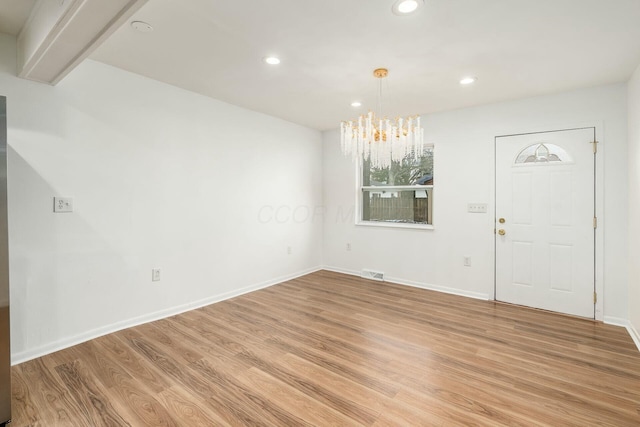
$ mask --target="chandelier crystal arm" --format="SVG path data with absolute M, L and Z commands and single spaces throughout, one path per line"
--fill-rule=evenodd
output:
M 388 69 L 380 68 L 373 71 L 374 77 L 380 79 L 378 94 L 378 117 L 370 110 L 366 116 L 362 115 L 358 118 L 357 125 L 352 121 L 342 122 L 340 128 L 342 153 L 346 156 L 351 156 L 355 163 L 361 160 L 369 160 L 372 168 L 385 168 L 390 166 L 392 162 L 399 162 L 412 153 L 417 159 L 424 150 L 424 140 L 420 117 L 397 118 L 393 121 L 386 118 L 382 120 L 382 79 L 388 76 Z

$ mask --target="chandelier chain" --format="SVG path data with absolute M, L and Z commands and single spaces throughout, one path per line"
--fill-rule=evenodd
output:
M 382 78 L 380 78 L 378 83 L 378 100 L 377 98 L 378 116 L 380 118 L 382 118 L 382 86 L 383 82 Z

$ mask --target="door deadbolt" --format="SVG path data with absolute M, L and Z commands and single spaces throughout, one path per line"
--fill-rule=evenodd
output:
M 500 223 L 502 224 L 506 222 L 505 218 L 499 218 L 498 222 L 499 220 L 499 224 Z

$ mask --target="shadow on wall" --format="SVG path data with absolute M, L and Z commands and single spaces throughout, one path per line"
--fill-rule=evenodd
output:
M 60 195 L 13 147 L 8 146 L 8 183 L 11 321 L 12 353 L 15 357 L 25 351 L 32 352 L 43 346 L 50 346 L 56 342 L 79 334 L 127 316 L 132 317 L 131 313 L 118 313 L 117 294 L 113 289 L 127 270 L 126 262 L 104 237 L 84 221 L 81 208 L 73 213 L 53 213 L 53 196 Z

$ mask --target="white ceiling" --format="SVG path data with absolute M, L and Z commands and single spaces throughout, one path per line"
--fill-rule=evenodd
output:
M 155 31 L 145 34 L 136 32 L 126 23 L 94 52 L 91 58 L 117 67 L 237 105 L 321 130 L 335 128 L 342 121 L 374 108 L 378 82 L 371 76 L 373 68 L 386 67 L 391 72 L 384 85 L 383 113 L 391 115 L 421 114 L 596 85 L 626 81 L 640 61 L 640 0 L 428 0 L 416 15 L 400 17 L 391 13 L 392 0 L 149 0 L 133 17 L 151 24 Z M 0 0 L 0 31 L 15 33 L 15 23 L 22 18 L 6 19 L 6 5 L 22 10 L 25 0 Z M 271 54 L 279 55 L 283 63 L 277 67 L 265 65 L 261 58 Z M 457 82 L 465 75 L 478 76 L 478 83 L 463 88 Z M 354 99 L 365 103 L 359 110 L 349 106 Z
M 37 0 L 0 0 L 0 32 L 1 32 L 13 35 L 17 35 L 23 26 L 29 15 L 31 10 Z

